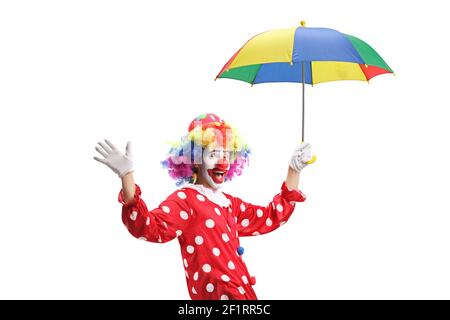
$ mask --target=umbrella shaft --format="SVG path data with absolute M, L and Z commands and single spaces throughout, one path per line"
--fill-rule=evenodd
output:
M 305 127 L 305 65 L 303 61 L 302 64 L 302 142 L 306 141 L 305 140 L 305 133 L 304 135 Z

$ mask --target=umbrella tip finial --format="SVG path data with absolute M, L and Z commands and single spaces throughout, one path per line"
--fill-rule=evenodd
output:
M 306 21 L 302 20 L 300 23 L 301 26 L 304 27 L 306 26 Z

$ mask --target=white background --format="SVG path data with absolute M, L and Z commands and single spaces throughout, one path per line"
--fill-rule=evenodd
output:
M 231 80 L 212 81 L 223 65 L 250 37 L 263 31 L 296 26 L 303 18 L 310 27 L 329 27 L 364 39 L 381 54 L 397 74 L 378 77 L 369 84 L 362 82 L 336 82 L 307 88 L 306 140 L 312 144 L 319 161 L 301 174 L 301 188 L 309 200 L 298 206 L 289 223 L 270 235 L 242 240 L 248 269 L 257 279 L 256 291 L 260 299 L 450 299 L 450 290 L 449 121 L 447 12 L 444 1 L 228 1 L 3 1 L 0 5 L 0 139 L 1 143 L 0 298 L 87 298 L 188 299 L 177 240 L 163 245 L 134 240 L 122 225 L 117 197 L 121 182 L 110 170 L 92 159 L 97 141 L 107 137 L 123 149 L 127 140 L 134 141 L 136 178 L 150 207 L 156 206 L 176 187 L 159 164 L 168 149 L 166 141 L 176 140 L 186 132 L 189 121 L 202 112 L 214 112 L 237 127 L 253 149 L 251 165 L 242 176 L 226 186 L 225 191 L 255 203 L 265 204 L 277 193 L 287 171 L 287 162 L 300 137 L 301 87 L 297 84 L 266 84 L 254 86 Z

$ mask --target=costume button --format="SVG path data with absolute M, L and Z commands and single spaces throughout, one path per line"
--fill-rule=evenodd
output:
M 251 276 L 250 279 L 250 283 L 252 286 L 256 284 L 256 278 L 253 276 Z
M 237 252 L 241 257 L 244 253 L 244 248 L 241 246 L 240 245 L 237 249 Z

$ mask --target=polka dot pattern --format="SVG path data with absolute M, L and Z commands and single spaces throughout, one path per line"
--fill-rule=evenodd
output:
M 251 285 L 255 282 L 247 275 L 248 271 L 237 251 L 239 244 L 239 236 L 257 236 L 275 229 L 281 225 L 285 224 L 294 209 L 295 201 L 299 201 L 300 193 L 296 191 L 289 192 L 285 186 L 281 193 L 275 195 L 274 199 L 266 208 L 242 202 L 239 198 L 234 198 L 228 195 L 229 204 L 225 207 L 213 202 L 210 197 L 188 187 L 176 191 L 165 201 L 154 210 L 148 211 L 145 205 L 141 205 L 143 200 L 139 199 L 139 205 L 133 205 L 123 208 L 125 223 L 128 230 L 139 239 L 161 243 L 168 241 L 175 237 L 179 237 L 185 275 L 191 297 L 197 299 L 235 299 L 250 298 L 256 298 Z M 137 188 L 136 196 L 140 198 L 140 189 Z M 230 287 L 233 282 L 233 288 L 240 285 L 237 290 Z
M 206 227 L 211 229 L 212 228 L 216 225 L 215 224 L 214 220 L 210 219 L 207 219 L 205 223 Z
M 196 236 L 195 239 L 195 243 L 198 245 L 202 245 L 204 241 L 203 237 L 201 236 Z
M 195 248 L 193 246 L 189 245 L 186 247 L 186 251 L 190 254 L 193 254 L 195 250 Z
M 169 214 L 170 212 L 170 208 L 167 206 L 162 206 L 162 209 L 164 213 Z
M 184 211 L 180 211 L 180 216 L 182 220 L 188 220 L 189 216 L 187 212 Z
M 212 269 L 210 265 L 208 264 L 204 264 L 202 268 L 203 271 L 207 273 L 211 272 Z
M 224 242 L 228 242 L 230 240 L 228 235 L 225 233 L 223 233 L 222 236 L 222 238 Z
M 221 278 L 224 282 L 229 282 L 230 280 L 229 276 L 225 275 L 222 275 Z

